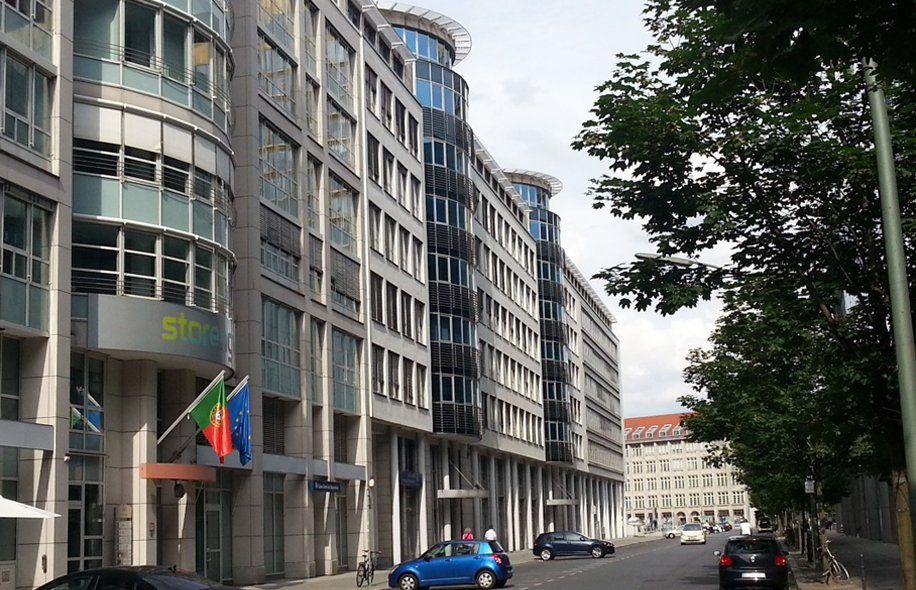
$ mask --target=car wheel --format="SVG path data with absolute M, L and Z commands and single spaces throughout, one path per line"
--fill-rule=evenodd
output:
M 477 587 L 483 590 L 489 590 L 495 587 L 497 583 L 496 575 L 491 570 L 481 570 L 476 577 L 476 583 Z
M 602 558 L 604 555 L 604 550 L 599 546 L 594 546 L 591 550 L 591 556 L 594 558 Z
M 408 573 L 401 576 L 398 581 L 398 586 L 399 590 L 419 590 L 418 581 L 417 577 L 412 574 Z
M 540 558 L 544 561 L 548 561 L 553 559 L 554 555 L 553 551 L 548 548 L 543 548 L 540 553 Z
M 668 539 L 672 539 L 676 536 L 672 533 L 669 533 L 664 536 Z

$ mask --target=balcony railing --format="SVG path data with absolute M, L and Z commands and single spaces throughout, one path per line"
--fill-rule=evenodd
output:
M 174 303 L 218 313 L 232 319 L 232 308 L 227 298 L 218 296 L 205 290 L 197 290 L 192 287 L 169 283 L 164 284 L 158 283 L 154 278 L 138 277 L 129 277 L 123 280 L 113 277 L 107 277 L 88 271 L 74 270 L 71 281 L 73 293 L 100 294 L 137 297 Z

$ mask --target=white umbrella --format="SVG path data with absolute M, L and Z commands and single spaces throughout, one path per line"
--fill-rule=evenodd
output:
M 0 496 L 0 518 L 17 518 L 46 519 L 55 518 L 61 515 L 40 509 L 18 502 Z

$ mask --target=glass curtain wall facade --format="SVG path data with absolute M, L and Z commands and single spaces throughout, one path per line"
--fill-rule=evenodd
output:
M 548 209 L 552 191 L 536 184 L 514 183 L 515 188 L 530 206 L 529 230 L 537 243 L 537 261 L 539 292 L 541 347 L 546 461 L 572 463 L 575 459 L 571 429 L 573 420 L 568 370 L 569 353 L 564 295 L 565 254 L 560 242 L 560 217 Z
M 475 252 L 471 221 L 478 200 L 469 169 L 474 159 L 473 133 L 466 121 L 467 86 L 463 79 L 451 70 L 455 57 L 450 45 L 426 32 L 398 26 L 394 29 L 418 59 L 416 66 L 416 94 L 424 110 L 423 130 L 427 221 L 432 382 L 433 432 L 481 438 L 483 428 L 480 389 L 480 359 L 477 335 L 478 302 L 474 280 Z

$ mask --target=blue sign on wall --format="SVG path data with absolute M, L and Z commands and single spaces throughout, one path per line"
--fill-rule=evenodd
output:
M 339 493 L 341 490 L 341 486 L 339 482 L 322 480 L 309 480 L 308 487 L 310 492 L 333 493 Z
M 409 471 L 400 471 L 399 477 L 400 485 L 408 487 L 422 487 L 422 474 Z

